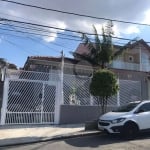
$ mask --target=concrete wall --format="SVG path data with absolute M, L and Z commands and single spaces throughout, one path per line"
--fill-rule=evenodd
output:
M 61 105 L 60 110 L 60 124 L 64 124 L 81 123 L 85 123 L 85 122 L 94 120 L 98 119 L 101 113 L 100 112 L 100 107 L 98 106 L 85 106 L 69 105 Z M 110 108 L 106 111 L 108 111 L 112 110 L 112 108 Z

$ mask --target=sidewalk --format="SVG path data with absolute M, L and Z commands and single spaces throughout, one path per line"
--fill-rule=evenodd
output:
M 82 136 L 97 134 L 101 133 L 100 132 L 95 130 L 91 131 L 85 131 L 84 126 L 84 124 L 72 124 L 70 125 L 31 125 L 26 126 L 22 125 L 18 126 L 0 126 L 0 147 L 4 146 L 17 145 L 31 143 L 48 141 L 49 140 L 55 140 L 67 138 Z

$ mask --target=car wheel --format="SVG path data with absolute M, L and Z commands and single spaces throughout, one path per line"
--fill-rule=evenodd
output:
M 124 138 L 125 137 L 127 139 L 134 139 L 137 135 L 139 130 L 138 129 L 137 125 L 133 123 L 128 123 L 124 125 L 122 133 Z

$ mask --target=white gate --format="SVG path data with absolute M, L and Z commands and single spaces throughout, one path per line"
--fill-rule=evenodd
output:
M 47 124 L 45 123 L 52 124 L 56 124 L 58 123 L 59 107 L 58 102 L 57 102 L 59 94 L 58 93 L 59 82 L 58 81 L 59 76 L 53 75 L 52 76 L 56 78 L 55 79 L 51 79 L 51 75 L 47 73 L 23 72 L 18 75 L 14 76 L 10 76 L 6 78 L 4 87 L 4 95 L 2 109 L 1 114 L 2 112 L 1 119 L 1 124 Z

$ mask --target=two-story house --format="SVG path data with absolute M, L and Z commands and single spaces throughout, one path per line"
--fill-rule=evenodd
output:
M 119 78 L 125 80 L 140 81 L 141 83 L 141 91 L 142 99 L 150 99 L 150 82 L 149 78 L 150 66 L 150 46 L 142 39 L 137 41 L 132 41 L 122 46 L 114 45 L 114 54 L 115 56 L 113 61 L 108 65 L 109 69 L 110 69 L 117 74 Z M 81 55 L 85 55 L 89 53 L 89 51 L 88 46 L 87 46 L 82 43 L 80 43 L 75 52 L 80 54 Z
M 115 57 L 110 66 L 108 67 L 118 69 L 132 70 L 141 71 L 147 72 L 150 71 L 150 46 L 142 39 L 138 41 L 132 41 L 128 43 L 127 44 L 122 46 L 116 45 L 112 46 L 114 47 L 114 53 Z M 75 52 L 81 55 L 85 55 L 89 53 L 88 46 L 87 46 L 82 43 L 80 43 Z

